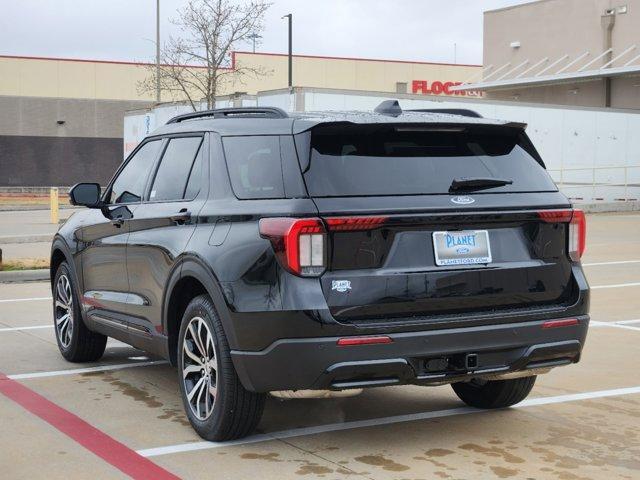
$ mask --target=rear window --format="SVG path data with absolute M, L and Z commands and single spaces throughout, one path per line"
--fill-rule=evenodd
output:
M 234 193 L 240 199 L 259 199 L 284 198 L 284 187 L 280 151 L 280 140 L 278 136 L 243 136 L 241 137 L 224 137 L 223 141 L 225 156 Z
M 476 193 L 558 191 L 547 172 L 528 150 L 528 138 L 517 128 L 482 126 L 368 125 L 354 125 L 336 124 L 313 128 L 311 135 L 311 154 L 304 176 L 310 195 L 317 197 L 440 194 L 448 193 L 453 180 L 467 177 L 510 179 L 512 184 L 472 191 Z

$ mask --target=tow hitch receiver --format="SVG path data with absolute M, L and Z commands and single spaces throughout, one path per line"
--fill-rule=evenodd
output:
M 467 354 L 465 358 L 465 366 L 467 370 L 473 370 L 477 368 L 478 366 L 478 359 L 477 354 L 470 353 L 472 354 Z

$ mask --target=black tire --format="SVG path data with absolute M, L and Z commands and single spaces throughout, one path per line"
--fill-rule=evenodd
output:
M 107 337 L 101 334 L 90 331 L 85 325 L 82 316 L 78 299 L 77 289 L 67 263 L 63 262 L 57 269 L 52 289 L 54 325 L 56 339 L 60 352 L 65 359 L 71 362 L 90 362 L 100 360 L 105 350 L 107 341 Z M 68 287 L 65 297 L 59 289 L 66 280 Z M 66 313 L 70 313 L 68 319 L 60 321 Z M 69 301 L 65 302 L 66 296 L 70 296 Z M 64 302 L 65 306 L 61 306 Z
M 469 382 L 453 383 L 452 387 L 458 397 L 468 405 L 476 408 L 489 409 L 504 408 L 517 404 L 526 398 L 532 389 L 536 380 L 536 376 L 531 376 L 507 380 L 485 381 L 473 380 Z
M 208 295 L 200 295 L 190 302 L 182 318 L 177 350 L 178 380 L 185 411 L 193 428 L 202 438 L 212 441 L 224 441 L 243 437 L 251 433 L 259 423 L 264 409 L 266 394 L 247 391 L 240 382 L 232 362 L 229 345 L 220 320 L 213 303 Z M 211 333 L 212 346 L 206 339 L 199 344 L 205 349 L 206 360 L 201 363 L 196 361 L 188 353 L 198 353 L 200 348 L 193 339 L 195 330 L 204 334 Z M 197 384 L 202 381 L 201 393 L 196 393 Z M 208 396 L 210 387 L 215 390 L 215 395 Z M 195 371 L 185 374 L 185 367 Z M 188 398 L 187 389 L 192 393 L 192 400 Z M 207 370 L 201 369 L 201 365 L 208 365 Z M 188 341 L 185 348 L 185 337 Z M 190 349 L 187 354 L 184 349 Z

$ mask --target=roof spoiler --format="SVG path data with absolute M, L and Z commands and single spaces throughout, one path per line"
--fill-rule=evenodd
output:
M 226 108 L 207 110 L 189 113 L 176 116 L 167 121 L 167 125 L 193 119 L 211 117 L 216 119 L 225 118 L 254 118 L 279 119 L 288 118 L 288 114 L 282 109 L 275 107 L 236 107 L 234 108 Z

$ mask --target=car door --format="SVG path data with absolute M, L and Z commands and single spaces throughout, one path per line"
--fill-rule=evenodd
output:
M 130 317 L 129 332 L 131 344 L 153 351 L 158 344 L 152 341 L 155 335 L 162 334 L 161 327 L 163 296 L 168 278 L 176 262 L 176 258 L 184 251 L 195 229 L 197 216 L 208 194 L 208 182 L 202 180 L 208 178 L 208 149 L 204 133 L 167 137 L 162 156 L 158 162 L 145 199 L 129 221 L 130 229 L 127 251 L 127 268 L 130 295 L 128 305 Z
M 76 233 L 81 251 L 81 263 L 83 282 L 83 304 L 88 314 L 89 322 L 121 330 L 127 329 L 121 316 L 126 313 L 129 288 L 126 265 L 126 251 L 129 232 L 129 222 L 142 199 L 151 170 L 161 149 L 162 140 L 153 140 L 144 143 L 130 156 L 114 177 L 103 198 L 106 203 L 104 208 L 91 210 L 86 219 Z

